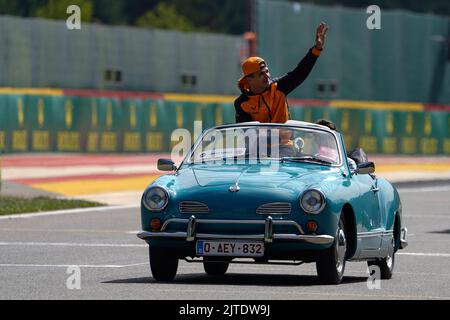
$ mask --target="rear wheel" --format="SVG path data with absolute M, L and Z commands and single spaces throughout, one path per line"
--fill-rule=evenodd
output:
M 393 237 L 390 243 L 389 249 L 388 250 L 388 254 L 385 258 L 374 261 L 370 261 L 368 262 L 368 266 L 378 266 L 380 270 L 380 275 L 381 279 L 391 279 L 393 275 L 394 268 L 395 262 L 395 238 Z
M 324 283 L 329 284 L 337 284 L 341 283 L 344 274 L 345 266 L 345 259 L 347 248 L 347 244 L 345 230 L 345 226 L 344 217 L 345 216 L 341 215 L 335 240 L 332 246 L 328 249 L 323 254 L 316 263 L 316 267 L 319 279 Z
M 178 263 L 178 258 L 168 250 L 153 246 L 149 246 L 149 252 L 150 266 L 153 277 L 156 281 L 172 281 L 177 273 Z
M 229 266 L 229 262 L 218 262 L 208 261 L 208 259 L 206 259 L 203 263 L 204 269 L 207 274 L 211 276 L 222 276 L 226 273 Z

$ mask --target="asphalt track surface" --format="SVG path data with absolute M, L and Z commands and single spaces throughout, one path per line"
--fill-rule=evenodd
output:
M 282 300 L 329 299 L 450 299 L 450 185 L 416 187 L 407 185 L 400 190 L 403 205 L 404 221 L 409 230 L 409 247 L 397 254 L 394 278 L 381 281 L 380 289 L 368 289 L 368 275 L 366 263 L 362 262 L 347 263 L 343 284 L 336 286 L 323 285 L 318 282 L 314 263 L 298 266 L 254 265 L 231 265 L 224 278 L 210 278 L 204 272 L 201 264 L 190 264 L 180 260 L 177 278 L 171 283 L 156 283 L 149 270 L 147 245 L 135 236 L 140 227 L 139 207 L 83 211 L 77 213 L 27 216 L 10 219 L 0 219 L 0 299 L 175 299 L 230 300 L 252 299 Z M 68 267 L 73 265 L 80 266 L 81 289 L 67 289 Z

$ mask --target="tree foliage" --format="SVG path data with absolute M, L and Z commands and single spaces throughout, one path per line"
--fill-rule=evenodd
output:
M 191 22 L 184 16 L 179 13 L 174 5 L 165 3 L 159 3 L 154 10 L 150 10 L 137 20 L 136 25 L 142 27 L 152 27 L 160 29 L 172 29 L 189 32 L 190 31 L 195 31 L 195 28 Z
M 324 5 L 339 5 L 358 8 L 366 8 L 371 5 L 376 4 L 382 9 L 403 9 L 423 13 L 432 13 L 442 15 L 450 16 L 450 0 L 415 1 L 405 0 L 379 0 L 375 1 L 371 0 L 304 0 L 301 2 L 306 2 Z M 287 0 L 293 2 L 299 2 L 299 0 Z
M 249 25 L 249 2 L 257 0 L 0 0 L 0 14 L 16 15 L 26 17 L 32 17 L 36 16 L 54 19 L 67 19 L 66 9 L 69 4 L 78 4 L 82 8 L 82 21 L 93 21 L 106 24 L 119 24 L 149 26 L 159 28 L 168 28 L 189 31 L 199 30 L 213 32 L 236 34 L 241 34 L 247 30 Z M 416 12 L 431 13 L 450 16 L 450 0 L 419 1 L 399 0 L 377 0 L 375 3 L 383 9 L 404 9 Z M 277 0 L 281 1 L 304 2 L 325 5 L 338 5 L 361 8 L 374 4 L 373 0 Z
M 72 5 L 76 5 L 80 7 L 81 11 L 81 20 L 87 22 L 92 21 L 93 13 L 93 4 L 92 0 L 49 0 L 45 3 L 36 8 L 37 9 L 33 12 L 33 16 L 38 17 L 52 19 L 66 20 L 68 17 L 67 8 Z
M 94 21 L 106 24 L 128 24 L 128 15 L 125 6 L 125 1 L 121 0 L 93 0 L 93 12 L 94 14 L 93 19 Z
M 35 9 L 41 5 L 46 3 L 48 0 L 0 0 L 0 14 L 5 15 L 11 15 L 27 17 L 31 16 Z

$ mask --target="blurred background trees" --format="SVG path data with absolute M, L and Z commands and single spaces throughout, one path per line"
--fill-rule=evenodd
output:
M 174 29 L 179 31 L 183 31 L 187 32 L 196 30 L 192 22 L 187 18 L 178 12 L 177 8 L 173 4 L 169 4 L 161 2 L 156 7 L 154 10 L 150 10 L 148 11 L 136 21 L 136 25 L 140 27 L 152 27 L 160 29 Z
M 179 30 L 184 31 L 197 31 L 236 34 L 241 34 L 248 30 L 249 4 L 252 0 L 0 0 L 0 15 L 13 15 L 27 17 L 39 17 L 51 19 L 63 19 L 67 18 L 66 9 L 69 4 L 77 4 L 82 8 L 82 21 L 91 21 L 104 24 L 137 26 Z M 450 0 L 419 1 L 399 0 L 310 0 L 300 1 L 288 0 L 292 2 L 311 3 L 323 5 L 338 5 L 363 8 L 375 3 L 383 9 L 404 9 L 416 12 L 436 14 L 450 16 Z
M 74 4 L 74 0 L 48 0 L 47 3 L 43 3 L 37 7 L 33 12 L 34 12 L 33 16 L 51 19 L 66 20 L 68 16 L 67 9 L 70 5 Z M 87 22 L 92 21 L 93 13 L 93 1 L 89 0 L 79 0 L 76 4 L 80 7 L 82 14 L 82 21 Z

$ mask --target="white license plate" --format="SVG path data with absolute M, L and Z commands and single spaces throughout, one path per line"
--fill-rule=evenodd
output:
M 197 254 L 199 256 L 223 256 L 246 257 L 260 257 L 264 255 L 264 243 L 260 241 L 256 242 L 225 240 L 216 241 L 198 240 L 196 248 Z

